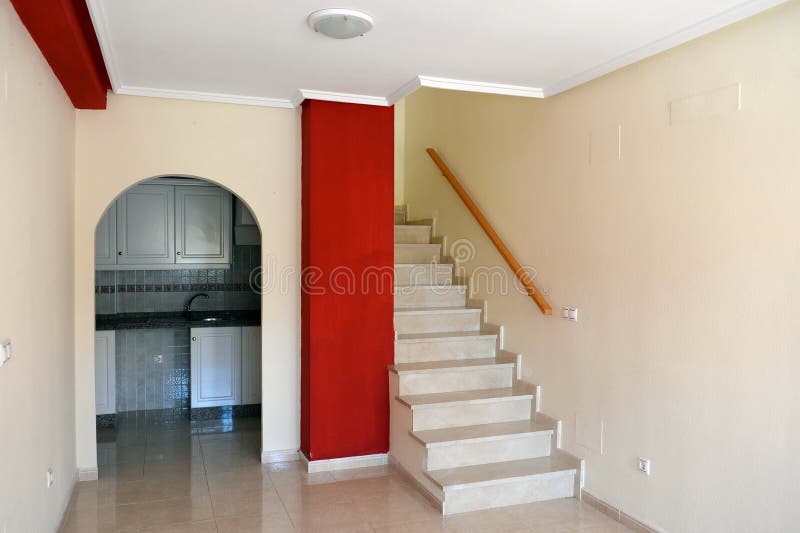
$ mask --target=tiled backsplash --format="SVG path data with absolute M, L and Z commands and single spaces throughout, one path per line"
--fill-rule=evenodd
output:
M 261 246 L 233 246 L 233 263 L 230 269 L 143 270 L 109 271 L 96 271 L 95 286 L 96 314 L 102 314 L 182 311 L 191 296 L 199 292 L 209 293 L 209 299 L 198 298 L 192 306 L 197 310 L 239 310 L 258 309 L 260 305 L 260 295 L 250 287 L 251 274 L 260 267 Z
M 190 407 L 190 333 L 188 329 L 146 329 L 144 330 L 118 330 L 115 335 L 116 359 L 116 394 L 117 412 L 157 409 L 185 409 Z

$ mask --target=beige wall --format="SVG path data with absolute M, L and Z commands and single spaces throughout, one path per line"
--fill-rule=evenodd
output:
M 670 531 L 743 532 L 795 530 L 800 522 L 797 447 L 800 442 L 800 362 L 800 67 L 800 3 L 793 2 L 545 101 L 425 90 L 406 98 L 405 197 L 413 216 L 426 217 L 438 209 L 439 231 L 450 239 L 469 238 L 477 245 L 477 255 L 466 267 L 499 264 L 500 258 L 422 150 L 429 145 L 438 148 L 520 260 L 539 269 L 539 286 L 552 290 L 553 317 L 544 318 L 528 297 L 488 295 L 490 322 L 506 324 L 506 347 L 523 353 L 525 378 L 543 385 L 543 410 L 564 420 L 564 447 L 588 459 L 587 487 L 590 492 L 653 525 Z M 578 306 L 580 321 L 572 324 L 558 317 L 561 306 Z M 653 460 L 650 478 L 636 470 L 637 455 Z M 741 84 L 741 110 L 737 110 L 737 84 Z M 605 428 L 601 454 L 600 424 Z
M 76 241 L 75 274 L 75 369 L 78 467 L 90 471 L 96 467 L 94 407 L 93 341 L 94 329 L 94 228 L 101 214 L 120 193 L 142 179 L 165 174 L 193 175 L 216 182 L 228 188 L 247 203 L 260 223 L 262 235 L 262 263 L 274 279 L 280 274 L 289 275 L 283 291 L 279 285 L 263 297 L 262 314 L 263 390 L 262 397 L 263 447 L 264 451 L 295 450 L 299 447 L 299 343 L 300 321 L 299 276 L 291 273 L 300 266 L 300 135 L 299 110 L 290 110 L 110 95 L 108 109 L 103 111 L 78 111 L 76 141 L 75 237 Z
M 0 1 L 0 247 L 0 340 L 11 339 L 15 356 L 0 371 L 0 531 L 53 531 L 57 527 L 76 478 L 74 431 L 73 334 L 73 232 L 74 134 L 75 112 L 60 85 L 7 0 Z M 54 469 L 55 486 L 46 488 L 46 469 Z

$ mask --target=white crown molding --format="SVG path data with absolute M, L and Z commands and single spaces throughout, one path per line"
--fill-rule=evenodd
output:
M 750 0 L 723 12 L 712 16 L 704 20 L 659 39 L 578 74 L 564 79 L 545 88 L 543 97 L 548 97 L 565 91 L 614 71 L 620 69 L 714 31 L 786 2 L 788 0 Z
M 104 8 L 101 0 L 86 0 L 87 5 L 89 12 L 98 40 L 102 55 L 113 91 L 116 92 L 121 85 L 118 70 L 114 59 L 115 55 L 111 46 L 111 41 L 108 30 L 108 24 Z
M 214 93 L 166 89 L 157 89 L 144 87 L 126 86 L 121 86 L 114 91 L 118 94 L 162 98 L 224 103 L 255 106 L 294 109 L 298 104 L 292 99 L 282 99 Z
M 359 104 L 382 106 L 386 106 L 390 105 L 385 97 L 334 92 L 305 89 L 300 89 L 299 92 L 304 99 L 320 100 L 336 102 Z
M 421 84 L 419 76 L 417 76 L 390 94 L 386 99 L 389 105 L 393 105 L 398 101 L 419 89 Z
M 418 78 L 421 86 L 443 89 L 474 92 L 536 98 L 543 98 L 543 91 L 541 88 L 466 80 L 460 80 L 420 75 Z

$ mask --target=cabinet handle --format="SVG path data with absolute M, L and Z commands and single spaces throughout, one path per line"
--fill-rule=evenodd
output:
M 178 250 L 177 255 L 179 255 L 180 257 L 181 253 L 180 250 L 179 252 Z
M 123 254 L 122 250 L 121 252 L 120 250 L 118 253 L 119 256 L 122 256 Z
M 192 337 L 192 340 L 193 342 L 197 340 L 197 338 L 196 337 Z

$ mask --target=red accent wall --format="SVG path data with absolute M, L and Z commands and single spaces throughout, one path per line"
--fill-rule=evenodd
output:
M 304 269 L 302 302 L 301 423 L 301 449 L 310 460 L 317 460 L 388 452 L 389 413 L 387 365 L 393 363 L 393 232 L 394 108 L 306 100 L 302 107 L 302 259 Z
M 10 0 L 15 9 L 75 107 L 81 109 L 106 109 L 106 93 L 111 87 L 101 52 L 85 0 Z

